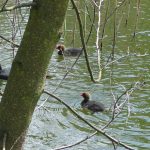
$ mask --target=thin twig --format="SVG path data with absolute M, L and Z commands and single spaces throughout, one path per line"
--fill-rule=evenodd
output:
M 16 44 L 12 41 L 11 41 L 0 35 L 0 38 L 6 41 L 11 44 L 15 47 L 19 48 L 19 45 Z
M 116 10 L 120 8 L 126 1 L 127 0 L 123 0 L 119 5 L 120 6 L 115 7 L 115 8 L 107 18 L 105 24 L 109 19 L 113 14 L 114 14 Z
M 137 9 L 136 16 L 135 26 L 134 29 L 133 38 L 135 38 L 136 34 L 137 27 L 138 23 L 138 20 L 140 12 L 140 0 L 137 0 L 137 7 L 136 11 Z
M 3 142 L 3 150 L 6 150 L 6 145 L 7 133 L 4 133 Z
M 70 148 L 74 146 L 78 145 L 83 142 L 89 139 L 95 135 L 96 133 L 97 135 L 97 131 L 92 134 L 77 142 L 76 143 L 65 146 L 63 146 L 58 148 L 50 149 L 53 150 L 60 150 Z
M 9 0 L 6 0 L 3 5 L 2 7 L 2 11 L 4 9 L 7 4 Z
M 23 131 L 20 135 L 19 137 L 18 135 L 18 137 L 13 144 L 9 150 L 13 150 L 16 145 L 22 137 L 23 137 L 27 130 L 25 131 Z
M 90 22 L 91 20 L 91 25 L 88 36 L 87 35 L 86 46 L 90 38 L 92 33 L 93 28 L 94 26 L 96 30 L 96 28 L 94 23 L 95 21 L 96 14 L 95 10 L 96 12 L 95 5 L 93 6 L 92 4 L 93 8 L 93 12 L 92 10 L 93 14 L 93 18 L 92 16 L 93 19 L 91 19 L 90 15 L 89 16 Z M 88 15 L 89 14 L 90 14 L 90 12 L 88 8 L 89 7 L 85 7 L 87 8 Z
M 121 94 L 115 101 L 114 107 L 113 109 L 112 118 L 110 120 L 102 129 L 104 129 L 110 125 L 114 120 L 114 119 L 118 117 L 118 116 L 121 112 L 123 108 L 127 101 L 129 106 L 129 98 L 132 93 L 137 90 L 138 90 L 145 85 L 145 82 L 136 82 L 133 87 L 133 85 L 132 85 Z M 120 100 L 125 94 L 126 96 L 126 97 L 124 101 L 120 104 L 118 105 L 119 100 Z M 130 114 L 130 109 L 128 105 L 128 118 Z M 118 111 L 117 113 L 115 112 Z
M 99 44 L 100 42 L 100 51 L 102 51 L 103 45 L 103 40 L 105 32 L 105 29 L 107 21 L 108 11 L 110 7 L 110 1 L 108 0 L 107 9 L 106 7 L 105 15 L 104 19 L 105 19 L 103 24 L 102 27 L 101 36 Z
M 126 57 L 132 56 L 141 57 L 148 56 L 150 55 L 146 53 L 144 54 L 138 54 L 134 53 L 136 54 L 129 54 L 122 56 L 119 58 L 105 64 L 106 65 L 102 68 L 102 70 L 107 68 L 105 67 L 107 67 L 112 64 L 119 61 L 120 60 Z
M 97 55 L 98 60 L 96 61 L 98 61 L 99 73 L 97 81 L 100 81 L 101 79 L 102 74 L 101 65 L 101 59 L 102 51 L 100 51 L 99 41 L 100 37 L 99 38 L 100 34 L 100 30 L 101 16 L 101 5 L 103 0 L 101 0 L 99 1 L 98 10 L 98 21 L 97 26 L 96 37 L 96 41 Z

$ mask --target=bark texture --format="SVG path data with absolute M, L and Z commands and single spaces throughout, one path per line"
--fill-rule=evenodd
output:
M 45 79 L 49 62 L 54 49 L 57 42 L 59 38 L 59 30 L 62 25 L 67 7 L 68 3 L 68 0 L 33 0 L 38 4 L 31 8 L 29 20 L 27 25 L 25 31 L 22 41 L 16 56 L 13 62 L 12 67 L 8 81 L 6 86 L 5 91 L 0 104 L 0 149 L 2 149 L 3 141 L 4 137 L 6 136 L 6 150 L 21 150 L 25 135 L 27 129 L 30 123 L 33 112 L 39 98 L 42 92 Z

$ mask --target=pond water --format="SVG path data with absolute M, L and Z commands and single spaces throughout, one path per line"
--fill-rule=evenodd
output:
M 106 105 L 107 109 L 111 107 L 114 98 L 113 95 L 117 98 L 127 89 L 132 85 L 139 84 L 143 82 L 147 84 L 131 93 L 129 101 L 125 105 L 119 116 L 105 129 L 108 134 L 126 144 L 138 150 L 149 150 L 150 144 L 150 83 L 150 61 L 149 56 L 150 52 L 149 48 L 150 40 L 150 12 L 150 1 L 142 0 L 140 6 L 140 15 L 136 23 L 136 15 L 137 5 L 135 1 L 130 2 L 130 8 L 128 3 L 118 10 L 116 15 L 117 33 L 116 43 L 114 51 L 114 60 L 119 59 L 119 60 L 108 66 L 102 71 L 102 80 L 98 83 L 91 82 L 87 68 L 84 56 L 81 56 L 71 71 L 70 69 L 77 58 L 71 57 L 65 57 L 65 59 L 57 56 L 57 52 L 55 50 L 49 64 L 48 73 L 49 77 L 46 81 L 45 85 L 45 89 L 59 97 L 64 101 L 86 120 L 88 121 L 98 128 L 102 128 L 112 119 L 112 111 L 107 112 L 91 114 L 91 112 L 82 109 L 80 105 L 82 98 L 80 95 L 83 92 L 88 91 L 91 95 L 93 100 L 100 101 Z M 43 94 L 40 99 L 34 113 L 29 129 L 24 147 L 25 150 L 31 149 L 34 150 L 48 150 L 75 143 L 94 133 L 94 130 L 74 115 L 61 103 L 45 94 Z M 59 43 L 63 43 L 69 47 L 73 46 L 77 47 L 81 47 L 81 45 L 77 23 L 74 12 L 71 6 L 68 9 L 65 21 L 63 28 L 65 31 Z M 17 18 L 13 19 L 13 14 L 9 13 L 6 15 L 0 14 L 0 18 L 1 22 L 0 27 L 0 34 L 10 39 L 12 36 L 12 26 L 15 34 L 17 28 L 18 30 L 14 41 L 19 44 L 22 35 L 28 18 L 28 11 L 23 10 L 24 16 L 26 16 L 18 21 L 21 22 L 21 26 L 13 26 L 13 21 L 17 23 Z M 96 135 L 82 143 L 68 149 L 71 150 L 113 150 L 114 148 L 111 142 L 106 138 L 100 134 L 96 134 Z M 106 64 L 113 48 L 113 32 L 114 16 L 108 20 L 106 25 L 103 43 L 102 60 L 102 65 Z M 96 31 L 93 27 L 93 31 L 87 47 L 91 66 L 95 80 L 98 76 L 97 52 L 95 46 L 96 36 Z M 0 39 L 0 62 L 5 68 L 11 65 L 16 50 L 13 51 L 11 45 Z M 90 28 L 89 17 L 83 13 L 80 13 L 84 19 L 83 23 L 85 28 L 85 35 L 87 36 Z M 102 17 L 105 15 L 106 4 L 104 0 L 102 8 Z M 6 82 L 0 80 L 0 88 L 4 90 Z M 87 2 L 90 9 L 89 12 L 92 16 L 93 11 L 88 0 Z M 136 37 L 133 39 L 133 33 L 136 24 Z M 84 13 L 86 8 L 82 7 L 84 4 L 79 5 Z M 120 150 L 126 149 L 120 146 L 116 146 Z M 125 26 L 125 21 L 128 16 L 128 24 Z M 69 69 L 70 73 L 63 79 Z M 121 102 L 126 98 L 126 95 L 122 97 Z M 102 18 L 102 24 L 103 26 L 104 19 Z M 11 18 L 11 22 L 7 17 Z M 97 26 L 97 21 L 94 22 Z

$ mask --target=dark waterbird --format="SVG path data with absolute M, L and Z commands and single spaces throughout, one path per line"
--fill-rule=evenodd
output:
M 82 54 L 82 48 L 65 48 L 65 46 L 61 44 L 60 44 L 56 46 L 57 51 L 58 50 L 57 54 L 58 52 L 58 55 L 71 56 L 80 56 L 78 55 Z
M 105 109 L 104 104 L 101 103 L 96 101 L 90 101 L 90 94 L 86 92 L 81 94 L 81 96 L 85 99 L 81 102 L 81 106 L 84 108 L 86 108 L 90 110 L 94 113 L 97 112 L 103 112 Z
M 10 73 L 10 69 L 12 68 L 5 68 L 3 69 L 0 63 L 0 79 L 4 80 L 8 80 L 9 75 Z

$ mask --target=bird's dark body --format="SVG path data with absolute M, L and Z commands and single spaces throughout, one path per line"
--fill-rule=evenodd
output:
M 93 112 L 100 112 L 104 111 L 105 108 L 103 104 L 99 102 L 93 101 L 89 101 L 85 103 L 82 102 L 81 105 L 83 108 L 86 108 L 92 111 Z
M 8 80 L 9 75 L 10 73 L 10 69 L 12 68 L 8 68 L 2 69 L 1 64 L 0 67 L 0 79 L 4 80 Z
M 82 55 L 82 49 L 80 48 L 67 48 L 66 50 L 65 48 L 64 55 L 67 56 L 76 56 L 80 55 L 80 52 Z
M 60 44 L 56 46 L 57 51 L 58 50 L 57 54 L 58 52 L 58 55 L 71 56 L 80 56 L 78 55 L 82 54 L 82 48 L 72 48 L 74 47 L 69 48 L 65 48 L 65 46 L 61 44 Z
M 81 102 L 81 106 L 84 108 L 86 108 L 90 110 L 94 113 L 95 112 L 102 112 L 106 109 L 105 108 L 104 104 L 101 103 L 96 101 L 90 101 L 90 97 L 89 93 L 82 93 L 81 96 L 85 99 Z

